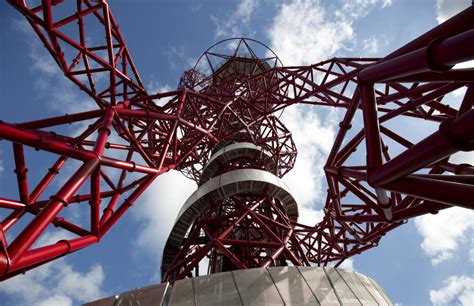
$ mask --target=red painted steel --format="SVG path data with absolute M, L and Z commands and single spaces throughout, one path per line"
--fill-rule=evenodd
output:
M 152 95 L 146 92 L 117 24 L 106 1 L 79 0 L 67 2 L 44 0 L 34 8 L 19 0 L 8 0 L 24 16 L 65 75 L 98 104 L 95 110 L 15 124 L 0 122 L 0 139 L 12 143 L 18 195 L 14 197 L 0 197 L 0 208 L 7 213 L 0 224 L 0 279 L 8 278 L 97 242 L 134 203 L 157 176 L 171 169 L 176 169 L 197 180 L 212 148 L 220 141 L 238 136 L 244 130 L 249 139 L 272 153 L 281 176 L 294 166 L 296 151 L 290 133 L 275 115 L 292 104 L 336 107 L 345 112 L 324 169 L 328 185 L 323 221 L 311 226 L 293 222 L 285 249 L 292 250 L 294 264 L 339 264 L 345 259 L 377 245 L 385 234 L 411 218 L 454 206 L 474 209 L 474 166 L 451 158 L 455 152 L 474 150 L 474 68 L 452 69 L 455 64 L 474 59 L 474 7 L 469 8 L 382 59 L 372 58 L 335 58 L 309 66 L 287 67 L 279 65 L 276 55 L 263 65 L 264 59 L 258 60 L 250 47 L 252 40 L 236 40 L 246 46 L 252 72 L 230 73 L 225 64 L 246 57 L 236 52 L 222 56 L 223 61 L 207 73 L 199 72 L 200 65 L 184 74 L 177 91 Z M 90 225 L 79 225 L 62 214 L 71 204 L 90 211 Z M 437 127 L 421 139 L 410 139 L 410 132 L 403 128 L 405 120 L 418 120 L 420 127 Z M 44 233 L 54 226 L 68 233 L 65 239 L 52 244 L 36 245 Z M 31 172 L 37 173 L 43 168 L 28 161 L 33 154 L 43 154 L 51 167 L 37 180 L 31 180 Z M 86 44 L 87 30 L 86 24 L 92 23 L 103 32 L 104 41 L 95 45 Z M 253 248 L 259 241 L 234 241 L 222 238 L 212 242 L 225 252 L 230 244 L 244 244 Z M 228 256 L 238 268 L 245 268 L 249 259 Z M 468 88 L 465 92 L 450 102 L 446 95 L 460 88 Z M 68 124 L 80 124 L 80 131 L 72 135 L 63 127 Z M 197 264 L 207 251 L 204 246 L 193 258 Z M 275 247 L 277 242 L 260 242 L 260 247 Z M 366 159 L 354 158 L 361 151 L 367 155 Z M 278 259 L 282 252 L 276 252 L 271 260 Z M 71 27 L 78 32 L 69 35 Z

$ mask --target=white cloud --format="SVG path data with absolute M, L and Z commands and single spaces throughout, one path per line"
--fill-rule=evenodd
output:
M 415 223 L 418 231 L 423 238 L 421 246 L 425 253 L 431 257 L 432 264 L 436 265 L 448 259 L 452 258 L 460 243 L 466 240 L 467 237 L 472 237 L 474 226 L 474 211 L 462 208 L 454 207 L 441 211 L 435 215 L 425 215 L 415 219 Z
M 340 268 L 352 271 L 356 271 L 354 267 L 354 260 L 351 258 L 347 258 L 349 259 L 344 260 L 342 264 L 338 267 Z
M 174 90 L 170 85 L 166 84 L 161 84 L 160 82 L 156 81 L 150 81 L 147 86 L 147 92 L 148 90 L 151 94 L 160 93 L 166 92 Z
M 471 151 L 460 151 L 450 156 L 450 157 L 449 161 L 452 163 L 459 164 L 463 164 L 463 163 L 467 164 L 474 165 L 474 153 Z
M 393 4 L 393 1 L 391 0 L 383 0 L 382 3 L 382 8 L 389 7 Z
M 70 113 L 75 112 L 81 112 L 97 108 L 96 103 L 84 92 L 65 76 L 54 59 L 49 53 L 26 20 L 27 19 L 18 19 L 13 22 L 15 29 L 23 34 L 26 39 L 26 43 L 28 47 L 28 56 L 31 62 L 31 70 L 37 77 L 34 82 L 39 97 L 46 102 L 50 110 L 64 113 L 65 111 Z M 94 82 L 97 92 L 100 92 L 108 87 L 109 83 L 108 73 L 94 73 Z M 74 54 L 75 49 L 68 44 L 60 44 L 67 59 L 67 54 Z M 76 75 L 77 79 L 87 85 L 88 81 L 87 76 L 83 75 Z M 102 57 L 106 57 L 106 50 L 96 51 L 96 54 Z M 84 65 L 82 61 L 77 65 L 76 70 L 80 70 L 84 69 Z M 90 37 L 86 37 L 86 44 L 89 45 L 93 44 Z M 97 63 L 90 61 L 91 68 L 96 68 Z
M 353 30 L 350 22 L 341 18 L 331 18 L 325 8 L 320 5 L 319 1 L 313 0 L 296 0 L 290 3 L 281 5 L 280 10 L 274 18 L 273 23 L 268 33 L 271 41 L 271 47 L 280 58 L 284 65 L 306 65 L 315 63 L 328 58 L 332 56 L 349 42 L 353 39 Z
M 58 114 L 82 112 L 96 108 L 95 102 L 75 86 L 71 81 L 66 78 L 51 56 L 43 46 L 40 41 L 26 21 L 22 19 L 14 21 L 14 26 L 25 36 L 28 47 L 28 56 L 31 62 L 31 70 L 37 77 L 34 84 L 38 93 L 38 96 L 42 101 L 47 103 L 48 110 L 56 112 Z
M 198 2 L 200 1 L 194 0 L 192 2 L 191 11 L 194 12 L 198 12 L 200 11 L 202 7 L 202 3 Z
M 244 28 L 245 27 L 247 33 L 252 31 L 248 26 L 251 19 L 253 13 L 259 4 L 259 1 L 255 0 L 242 0 L 237 7 L 233 14 L 229 16 L 218 17 L 212 14 L 210 17 L 216 27 L 215 34 L 215 38 L 223 38 L 238 37 L 243 36 Z
M 438 23 L 441 23 L 452 17 L 457 14 L 471 5 L 471 0 L 436 0 L 436 5 L 437 19 Z
M 25 19 L 17 19 L 12 23 L 16 30 L 21 33 L 27 46 L 27 52 L 29 60 L 31 64 L 31 73 L 35 74 L 34 89 L 37 94 L 34 98 L 38 104 L 38 109 L 43 113 L 31 112 L 23 112 L 28 116 L 34 116 L 25 118 L 25 121 L 38 119 L 53 116 L 76 113 L 97 109 L 97 106 L 93 99 L 83 92 L 65 76 L 47 50 L 41 42 Z M 53 186 L 59 186 L 76 171 L 79 166 L 80 162 L 76 160 L 69 159 L 53 182 Z M 79 136 L 89 125 L 94 120 L 92 119 L 71 124 L 72 125 L 64 125 L 60 128 L 59 133 L 72 137 Z M 83 216 L 81 207 L 73 205 L 65 211 L 68 218 L 79 224 Z M 99 80 L 95 79 L 97 85 L 108 80 Z M 59 132 L 56 128 L 47 129 Z M 35 169 L 30 169 L 30 171 L 35 171 Z
M 282 4 L 279 9 L 268 32 L 271 42 L 271 47 L 281 59 L 284 65 L 307 65 L 316 63 L 334 56 L 340 49 L 350 49 L 354 42 L 355 38 L 353 22 L 365 16 L 374 8 L 380 4 L 384 7 L 390 5 L 392 1 L 368 0 L 345 0 L 341 1 L 342 8 L 338 10 L 331 10 L 322 5 L 319 0 L 295 0 L 291 2 Z
M 444 281 L 445 286 L 438 290 L 430 290 L 430 299 L 432 303 L 436 306 L 441 305 L 455 305 L 470 306 L 474 304 L 474 278 L 467 276 L 452 276 Z
M 35 248 L 48 245 L 54 244 L 59 241 L 62 240 L 67 240 L 71 239 L 76 238 L 73 234 L 67 231 L 63 230 L 58 230 L 54 229 L 56 230 L 49 230 L 44 232 L 33 246 Z
M 280 5 L 267 34 L 270 39 L 270 46 L 286 66 L 313 64 L 330 58 L 342 49 L 349 49 L 354 42 L 355 36 L 352 24 L 355 20 L 363 17 L 377 5 L 387 6 L 392 2 L 388 1 L 371 0 L 341 1 L 343 8 L 334 12 L 326 8 L 317 0 L 296 0 Z M 292 132 L 298 151 L 295 168 L 284 177 L 298 203 L 300 214 L 300 222 L 313 225 L 322 218 L 323 214 L 321 210 L 326 190 L 322 190 L 324 177 L 323 166 L 333 142 L 337 125 L 337 110 L 330 110 L 328 116 L 323 120 L 310 108 L 297 106 L 286 109 L 282 117 L 282 121 Z M 376 42 L 372 42 L 372 48 Z
M 377 38 L 373 36 L 369 38 L 362 41 L 362 47 L 364 52 L 370 54 L 375 54 L 379 52 L 379 42 Z
M 460 63 L 456 64 L 453 68 L 454 69 L 459 69 L 474 68 L 474 60 L 469 60 L 471 61 L 467 61 Z
M 161 93 L 167 92 L 175 90 L 175 88 L 172 88 L 170 85 L 166 84 L 161 84 L 160 82 L 156 81 L 150 81 L 148 84 L 147 89 L 148 93 L 152 94 Z M 168 97 L 167 97 L 159 99 L 154 99 L 153 102 L 157 105 L 162 106 L 164 105 L 174 97 L 172 96 Z
M 342 0 L 342 9 L 336 13 L 346 15 L 346 18 L 350 18 L 357 19 L 365 16 L 370 13 L 371 9 L 372 9 L 376 6 L 381 4 L 383 8 L 388 7 L 392 5 L 392 0 Z
M 348 258 L 343 261 L 338 267 L 339 268 L 352 271 L 357 271 L 354 266 L 354 261 L 353 256 L 352 258 Z M 329 262 L 327 266 L 329 267 L 333 267 L 335 266 L 337 262 L 335 261 L 331 262 Z
M 0 291 L 15 301 L 15 305 L 71 305 L 86 302 L 97 299 L 104 295 L 101 288 L 105 276 L 102 266 L 98 264 L 91 267 L 89 271 L 84 272 L 76 271 L 72 265 L 67 263 L 64 259 L 58 259 L 52 262 L 34 269 L 23 275 L 16 276 L 3 282 Z M 47 110 L 62 114 L 67 113 L 81 112 L 95 108 L 95 104 L 68 80 L 63 75 L 50 55 L 42 45 L 25 20 L 16 20 L 13 25 L 16 29 L 24 35 L 28 48 L 28 55 L 31 62 L 31 72 L 36 75 L 36 87 L 40 101 L 47 103 Z M 72 238 L 71 234 L 65 231 L 45 232 L 35 245 L 36 247 L 55 243 L 59 240 Z M 71 134 L 75 133 L 88 124 L 84 123 L 78 130 L 77 124 Z
M 335 115 L 332 111 L 325 121 L 322 121 L 315 112 L 308 111 L 309 107 L 307 106 L 298 105 L 287 108 L 283 114 L 281 119 L 289 130 L 293 132 L 293 138 L 297 147 L 298 153 L 295 166 L 284 178 L 297 202 L 300 213 L 299 222 L 313 226 L 317 222 L 322 219 L 323 213 L 317 209 L 321 209 L 325 197 L 322 188 L 322 184 L 324 177 L 323 166 L 328 153 L 332 146 L 334 138 L 334 127 L 336 124 Z M 304 180 L 305 184 L 301 184 L 302 180 Z
M 239 5 L 235 13 L 235 18 L 240 19 L 243 23 L 248 23 L 252 14 L 254 10 L 257 6 L 258 5 L 258 1 L 254 0 L 243 0 Z
M 64 259 L 60 259 L 53 262 L 34 269 L 26 273 L 4 281 L 0 287 L 0 291 L 8 296 L 15 301 L 15 305 L 69 305 L 87 302 L 97 299 L 105 295 L 101 289 L 105 276 L 101 265 L 95 265 L 91 267 L 89 271 L 82 273 L 73 269 L 71 265 L 67 264 Z
M 171 171 L 158 177 L 142 196 L 139 205 L 134 206 L 132 213 L 134 217 L 144 224 L 138 236 L 137 245 L 141 251 L 156 259 L 157 266 L 155 267 L 156 271 L 156 277 L 158 280 L 159 270 L 161 263 L 161 258 L 164 245 L 178 213 L 184 203 L 191 193 L 197 189 L 196 183 L 185 177 L 180 173 L 176 171 Z
M 470 262 L 474 264 L 474 237 L 471 241 L 471 247 L 469 253 L 469 258 Z
M 169 45 L 165 53 L 168 59 L 168 63 L 171 67 L 179 72 L 190 67 L 194 66 L 195 62 L 196 62 L 196 58 L 187 55 L 188 49 L 185 48 L 184 45 Z
M 38 302 L 37 306 L 66 306 L 73 305 L 71 299 L 65 296 L 59 295 L 55 295 Z

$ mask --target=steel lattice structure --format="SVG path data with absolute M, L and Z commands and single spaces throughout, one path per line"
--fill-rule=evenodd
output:
M 254 52 L 253 40 L 237 39 L 234 53 L 220 54 L 208 49 L 201 59 L 208 63 L 210 70 L 200 72 L 199 65 L 183 74 L 177 91 L 154 94 L 147 93 L 106 0 L 81 0 L 73 1 L 43 0 L 32 6 L 20 0 L 9 0 L 10 4 L 24 15 L 65 76 L 91 97 L 97 105 L 95 110 L 21 123 L 0 122 L 0 139 L 12 144 L 18 192 L 17 198 L 0 197 L 0 210 L 7 213 L 0 223 L 0 279 L 8 278 L 98 242 L 134 203 L 157 176 L 172 169 L 178 170 L 205 186 L 207 180 L 236 171 L 260 171 L 279 179 L 295 165 L 296 149 L 290 132 L 279 119 L 280 111 L 291 105 L 326 106 L 340 108 L 345 114 L 324 168 L 328 185 L 324 220 L 314 225 L 299 224 L 288 198 L 267 194 L 247 193 L 230 201 L 209 204 L 198 216 L 173 256 L 181 261 L 174 264 L 173 278 L 186 277 L 212 249 L 218 250 L 219 268 L 215 265 L 210 272 L 248 267 L 250 262 L 263 267 L 291 262 L 300 265 L 340 263 L 345 259 L 377 245 L 383 235 L 411 218 L 455 206 L 474 210 L 474 167 L 470 164 L 457 164 L 450 158 L 455 152 L 474 150 L 474 68 L 452 69 L 455 64 L 474 59 L 474 6 L 468 9 L 383 58 L 335 58 L 309 66 L 283 67 L 274 53 L 268 52 L 262 57 Z M 242 155 L 221 161 L 212 174 L 203 175 L 217 153 L 233 145 L 256 145 L 260 153 L 250 156 L 251 148 Z M 429 123 L 433 128 L 425 138 L 413 142 L 399 123 L 406 119 Z M 38 171 L 43 168 L 28 162 L 27 157 L 34 152 L 47 154 L 51 165 L 38 182 L 30 180 L 27 171 Z M 53 226 L 63 229 L 76 237 L 37 247 L 35 244 L 43 233 Z M 90 223 L 86 226 L 77 224 L 61 215 L 71 204 L 90 211 Z M 87 41 L 89 24 L 95 24 L 106 39 L 96 44 Z M 447 94 L 461 88 L 467 88 L 458 102 L 448 104 Z M 69 124 L 80 125 L 81 131 L 73 135 L 63 127 Z M 364 126 L 352 125 L 360 114 Z M 365 159 L 353 158 L 358 151 L 367 154 Z M 212 55 L 220 59 L 216 66 L 211 59 Z M 63 182 L 56 191 L 53 182 Z M 66 164 L 75 171 L 64 171 Z M 233 225 L 239 224 L 238 236 Z M 219 224 L 210 229 L 207 224 Z M 226 235 L 232 231 L 233 240 Z

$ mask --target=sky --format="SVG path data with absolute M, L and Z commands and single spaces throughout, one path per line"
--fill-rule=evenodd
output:
M 196 60 L 207 47 L 222 39 L 240 36 L 254 38 L 270 46 L 285 65 L 307 65 L 336 56 L 382 57 L 425 32 L 470 5 L 470 0 L 342 0 L 333 1 L 301 0 L 273 1 L 269 0 L 213 1 L 196 1 L 114 0 L 110 5 L 141 76 L 150 93 L 172 90 L 176 87 L 182 72 L 193 66 Z M 135 205 L 99 243 L 0 284 L 0 305 L 75 305 L 158 282 L 162 248 L 180 207 L 196 188 L 195 183 L 172 171 L 159 177 Z M 435 215 L 419 217 L 389 233 L 378 246 L 345 262 L 344 267 L 369 275 L 383 287 L 394 302 L 400 305 L 474 305 L 474 212 L 452 207 Z M 1 121 L 16 122 L 80 111 L 94 107 L 90 100 L 64 78 L 18 12 L 2 1 L 0 7 L 0 92 L 2 99 Z M 284 178 L 296 199 L 304 222 L 313 223 L 321 217 L 325 198 L 325 186 L 322 167 L 333 142 L 342 113 L 333 109 L 293 107 L 285 111 L 282 120 L 292 133 L 299 152 L 295 168 Z M 9 194 L 13 188 L 11 146 L 0 140 L 0 195 Z M 55 242 L 59 239 L 54 232 L 46 232 L 41 238 L 41 243 Z M 79 220 L 84 217 L 79 208 L 73 208 L 71 213 Z M 37 169 L 40 174 L 42 165 L 38 158 Z M 472 155 L 467 157 L 473 164 Z

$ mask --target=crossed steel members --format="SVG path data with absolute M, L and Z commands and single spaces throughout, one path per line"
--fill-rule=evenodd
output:
M 12 143 L 18 194 L 16 198 L 0 197 L 0 209 L 10 212 L 0 223 L 0 279 L 6 279 L 99 241 L 158 175 L 175 168 L 197 181 L 214 145 L 245 129 L 255 142 L 276 153 L 276 170 L 285 173 L 293 167 L 297 149 L 288 136 L 271 142 L 266 131 L 289 132 L 275 115 L 287 106 L 299 103 L 317 106 L 333 106 L 346 111 L 325 167 L 328 188 L 323 221 L 315 226 L 292 223 L 296 239 L 289 242 L 301 246 L 301 261 L 321 265 L 334 261 L 339 264 L 346 258 L 377 245 L 383 235 L 410 218 L 455 206 L 474 209 L 474 166 L 467 164 L 455 164 L 449 158 L 454 152 L 474 150 L 474 69 L 452 69 L 455 64 L 474 59 L 474 7 L 469 8 L 382 59 L 368 58 L 335 58 L 309 66 L 284 67 L 273 56 L 268 66 L 258 66 L 269 59 L 259 58 L 250 47 L 252 40 L 240 39 L 239 45 L 247 48 L 250 58 L 259 59 L 252 73 L 240 75 L 220 75 L 217 70 L 209 74 L 186 76 L 179 91 L 151 94 L 146 92 L 115 20 L 106 1 L 79 0 L 66 2 L 45 0 L 37 7 L 30 7 L 20 0 L 9 0 L 10 4 L 23 14 L 65 75 L 97 103 L 96 110 L 20 123 L 0 123 L 0 139 Z M 413 143 L 388 124 L 401 117 L 432 121 L 440 128 L 421 141 Z M 57 159 L 35 186 L 28 180 L 26 147 L 53 154 Z M 57 215 L 69 205 L 80 205 L 90 210 L 90 228 L 85 228 Z M 54 244 L 31 248 L 50 224 L 70 232 L 78 238 L 61 240 Z M 84 21 L 88 15 L 104 30 L 104 42 L 93 47 L 86 45 Z M 77 168 L 58 191 L 50 193 L 51 184 L 67 163 Z M 445 100 L 447 94 L 463 86 L 468 87 L 458 107 L 449 106 Z M 32 214 L 33 220 L 10 241 L 6 238 L 13 225 Z M 91 121 L 78 136 L 66 135 L 63 125 Z M 364 127 L 352 135 L 349 130 L 358 110 L 362 112 Z M 355 151 L 362 149 L 368 154 L 365 163 L 355 165 L 351 158 Z M 77 40 L 63 33 L 60 28 L 77 22 Z M 53 14 L 52 5 L 70 9 L 69 17 L 59 19 Z M 401 148 L 393 159 L 386 145 L 390 142 Z M 154 101 L 166 98 L 171 100 L 161 106 Z M 240 56 L 236 53 L 221 56 L 227 59 Z M 251 107 L 251 116 L 242 116 Z

